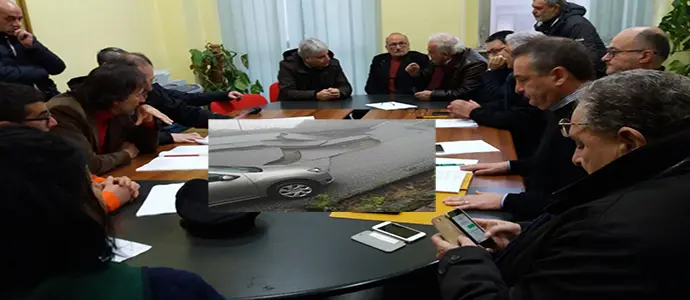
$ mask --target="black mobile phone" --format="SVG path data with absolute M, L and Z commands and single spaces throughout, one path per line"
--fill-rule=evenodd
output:
M 440 153 L 445 152 L 442 146 L 438 144 L 436 144 L 436 153 Z
M 432 116 L 449 116 L 451 115 L 447 112 L 432 112 Z
M 496 245 L 492 239 L 485 236 L 485 231 L 475 222 L 472 219 L 469 215 L 462 210 L 458 208 L 451 211 L 447 213 L 447 215 L 453 224 L 459 228 L 464 234 L 476 244 L 486 248 L 490 248 Z

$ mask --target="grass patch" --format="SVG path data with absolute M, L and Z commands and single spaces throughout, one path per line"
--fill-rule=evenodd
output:
M 328 195 L 318 195 L 306 205 L 306 210 L 317 211 L 379 212 L 410 212 L 435 204 L 435 170 L 426 172 L 391 183 L 366 193 L 336 202 L 328 198 Z

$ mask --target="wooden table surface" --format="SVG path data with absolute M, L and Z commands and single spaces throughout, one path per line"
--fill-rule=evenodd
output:
M 436 129 L 436 142 L 467 140 L 483 140 L 502 151 L 494 152 L 441 156 L 447 158 L 479 159 L 480 163 L 500 162 L 517 158 L 509 131 L 483 127 L 477 128 L 446 128 Z M 198 178 L 207 178 L 207 170 L 176 171 L 136 172 L 136 169 L 154 159 L 158 154 L 152 154 L 142 155 L 136 158 L 128 165 L 111 172 L 108 176 L 126 176 L 136 180 L 188 180 Z M 348 109 L 340 109 L 324 110 L 306 109 L 304 110 L 265 110 L 255 115 L 246 116 L 246 119 L 267 119 L 314 116 L 315 119 L 334 119 L 341 120 L 347 117 L 353 111 Z M 361 119 L 415 119 L 425 116 L 430 116 L 434 112 L 439 112 L 444 110 L 426 109 L 410 109 L 406 110 L 371 110 Z M 473 179 L 471 187 L 486 188 L 523 188 L 523 182 L 521 176 L 501 176 L 481 177 L 477 176 Z M 173 144 L 159 147 L 158 152 L 170 150 L 175 147 L 184 144 Z

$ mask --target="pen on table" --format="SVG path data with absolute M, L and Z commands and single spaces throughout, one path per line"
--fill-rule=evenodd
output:
M 436 166 L 463 166 L 466 164 L 436 164 Z
M 417 119 L 447 119 L 450 117 L 446 116 L 418 116 Z

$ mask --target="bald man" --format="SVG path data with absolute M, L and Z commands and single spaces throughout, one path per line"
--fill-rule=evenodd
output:
M 628 70 L 639 69 L 647 69 L 664 70 L 663 63 L 668 57 L 670 53 L 670 45 L 668 37 L 662 30 L 656 27 L 633 27 L 624 30 L 614 37 L 602 60 L 607 65 L 606 72 L 608 75 Z
M 23 84 L 33 86 L 42 92 L 47 100 L 59 94 L 58 90 L 54 82 L 50 79 L 50 75 L 57 75 L 63 72 L 66 67 L 62 60 L 39 42 L 33 35 L 22 27 L 23 12 L 17 5 L 7 0 L 0 0 L 0 81 L 5 82 Z
M 415 63 L 424 69 L 429 63 L 428 56 L 416 51 L 409 51 L 410 43 L 408 38 L 404 34 L 398 33 L 392 33 L 385 40 L 387 53 L 379 54 L 373 58 L 365 90 L 369 94 L 413 94 L 413 87 L 416 81 L 404 70 L 409 64 Z

